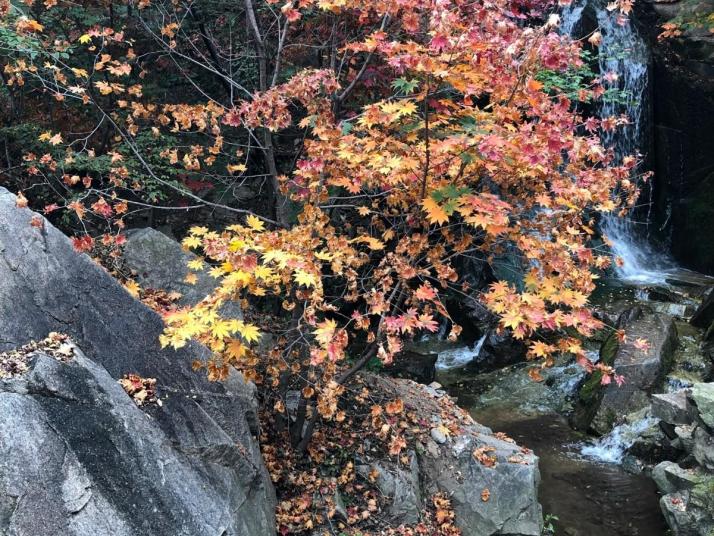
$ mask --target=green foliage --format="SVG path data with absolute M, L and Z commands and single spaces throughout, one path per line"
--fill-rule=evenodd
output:
M 536 79 L 544 84 L 544 89 L 554 95 L 563 94 L 573 101 L 579 100 L 579 93 L 590 86 L 593 80 L 602 74 L 598 72 L 598 55 L 584 48 L 581 52 L 582 66 L 570 67 L 566 70 L 562 71 L 543 69 L 536 74 Z M 626 105 L 632 102 L 633 96 L 630 92 L 613 87 L 607 88 L 601 98 L 601 102 L 608 102 Z M 628 51 L 624 49 L 611 58 L 616 59 L 622 59 L 627 58 Z
M 559 519 L 557 515 L 551 514 L 545 514 L 544 519 L 544 523 L 542 532 L 542 536 L 554 536 L 556 533 L 555 524 Z

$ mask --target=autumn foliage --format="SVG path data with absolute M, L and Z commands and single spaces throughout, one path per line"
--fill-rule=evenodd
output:
M 222 24 L 206 29 L 206 15 L 171 2 L 141 1 L 117 4 L 126 17 L 125 25 L 98 24 L 78 30 L 48 32 L 49 24 L 70 15 L 61 1 L 6 15 L 5 23 L 21 43 L 3 63 L 4 80 L 12 96 L 28 86 L 59 104 L 65 119 L 38 134 L 42 150 L 25 153 L 23 184 L 44 183 L 60 194 L 43 208 L 47 214 L 64 213 L 87 230 L 76 239 L 77 249 L 90 251 L 98 235 L 105 246 L 121 247 L 126 219 L 143 208 L 168 203 L 227 211 L 232 221 L 220 229 L 202 223 L 191 227 L 182 243 L 208 261 L 219 288 L 195 307 L 170 311 L 162 344 L 178 348 L 195 338 L 214 351 L 210 363 L 196 363 L 218 381 L 233 367 L 264 388 L 264 401 L 278 416 L 286 414 L 286 394 L 299 392 L 298 423 L 288 432 L 294 448 L 305 453 L 320 419 L 344 421 L 340 398 L 355 373 L 373 360 L 389 365 L 408 339 L 449 325 L 448 338 L 457 339 L 461 328 L 449 319 L 447 297 L 474 296 L 498 316 L 500 329 L 528 342 L 529 357 L 548 367 L 556 353 L 570 353 L 590 369 L 580 339 L 603 327 L 587 306 L 597 276 L 611 261 L 596 233 L 598 214 L 621 210 L 636 199 L 636 155 L 619 160 L 599 143 L 601 131 L 616 129 L 623 119 L 583 117 L 578 111 L 604 93 L 599 79 L 580 89 L 576 100 L 541 79 L 542 72 L 563 72 L 581 65 L 581 44 L 559 34 L 553 4 L 499 0 L 316 0 L 252 2 L 226 10 Z M 507 254 L 523 268 L 516 281 L 498 281 L 485 288 L 471 288 L 464 267 L 490 264 Z M 220 58 L 242 61 L 221 30 L 240 14 L 245 44 L 255 65 L 250 85 L 231 73 Z M 213 82 L 197 88 L 189 101 L 159 86 L 164 72 L 200 68 Z M 264 211 L 229 203 L 210 195 L 252 181 L 264 186 L 271 199 Z M 220 311 L 228 300 L 243 304 L 244 318 L 225 318 Z M 154 64 L 145 57 L 152 45 L 158 50 Z M 285 140 L 293 140 L 289 157 L 283 157 Z M 608 380 L 613 370 L 597 364 Z

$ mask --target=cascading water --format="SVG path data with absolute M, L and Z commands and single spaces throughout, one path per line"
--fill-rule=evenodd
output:
M 598 60 L 601 79 L 606 89 L 599 110 L 601 118 L 627 116 L 630 123 L 604 133 L 602 137 L 605 146 L 614 150 L 618 161 L 628 155 L 636 155 L 645 150 L 643 143 L 648 112 L 649 52 L 645 42 L 630 19 L 619 20 L 612 11 L 608 10 L 605 0 L 575 0 L 561 13 L 561 32 L 578 38 L 584 32 L 581 27 L 586 16 L 597 22 L 602 39 L 598 49 Z M 603 217 L 601 231 L 610 239 L 612 252 L 624 262 L 615 268 L 616 274 L 623 281 L 636 284 L 665 284 L 673 268 L 673 264 L 647 244 L 637 226 L 647 222 L 634 222 L 631 214 L 623 218 L 612 215 Z
M 582 447 L 580 451 L 583 456 L 602 462 L 609 463 L 620 463 L 629 447 L 632 446 L 639 436 L 650 427 L 659 421 L 651 417 L 646 417 L 631 423 L 626 423 L 615 426 L 610 433 Z

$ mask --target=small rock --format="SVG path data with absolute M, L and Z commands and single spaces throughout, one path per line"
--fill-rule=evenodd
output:
M 696 406 L 700 418 L 710 429 L 714 430 L 714 383 L 699 383 L 692 386 L 691 398 Z
M 446 443 L 447 439 L 446 435 L 442 431 L 437 428 L 432 428 L 430 434 L 432 438 L 435 442 L 439 444 L 443 444 Z
M 694 438 L 692 454 L 700 465 L 714 472 L 714 438 L 699 426 L 694 432 Z
M 651 399 L 652 415 L 660 420 L 670 424 L 681 425 L 691 424 L 692 420 L 689 411 L 687 400 L 687 392 L 683 390 L 674 393 L 658 394 L 654 394 Z
M 676 437 L 672 442 L 672 446 L 687 453 L 691 453 L 693 448 L 693 437 L 694 425 L 681 425 L 675 427 L 674 430 Z

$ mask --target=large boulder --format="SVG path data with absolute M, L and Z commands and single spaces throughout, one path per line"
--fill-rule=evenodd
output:
M 189 262 L 199 260 L 196 255 L 186 250 L 176 241 L 159 231 L 152 228 L 145 228 L 129 231 L 122 258 L 126 267 L 131 270 L 138 283 L 143 287 L 175 292 L 181 295 L 177 302 L 180 305 L 194 305 L 199 302 L 216 288 L 217 280 L 209 275 L 208 266 L 205 262 L 200 263 L 204 269 L 193 272 L 196 276 L 196 281 L 190 284 L 187 280 Z M 223 307 L 222 314 L 235 318 L 241 318 L 241 310 L 237 303 L 228 303 Z
M 613 333 L 604 343 L 600 352 L 600 361 L 615 367 L 617 374 L 624 376 L 624 384 L 620 386 L 613 382 L 605 386 L 601 385 L 601 377 L 599 373 L 593 374 L 582 387 L 579 394 L 579 399 L 572 421 L 575 427 L 582 430 L 591 429 L 600 434 L 607 434 L 616 423 L 628 414 L 645 408 L 649 403 L 649 396 L 660 389 L 664 378 L 671 367 L 678 339 L 676 327 L 672 317 L 640 308 L 636 308 L 623 314 L 618 325 L 626 331 L 626 342 L 619 342 Z M 646 349 L 638 348 L 635 343 L 639 339 L 645 339 L 648 343 Z
M 535 536 L 542 534 L 542 511 L 538 499 L 539 472 L 538 459 L 532 452 L 519 446 L 505 436 L 478 424 L 436 385 L 428 386 L 417 384 L 411 381 L 364 374 L 363 377 L 371 392 L 402 400 L 409 411 L 417 411 L 431 427 L 430 432 L 414 449 L 417 464 L 402 467 L 398 472 L 395 467 L 380 460 L 367 459 L 359 460 L 357 464 L 376 470 L 394 500 L 395 514 L 399 520 L 411 519 L 425 499 L 437 493 L 444 493 L 450 498 L 455 514 L 455 522 L 464 535 L 488 536 L 492 535 Z M 445 418 L 458 423 L 459 432 L 453 435 L 445 426 Z
M 0 382 L 0 533 L 17 536 L 54 535 L 134 536 L 138 534 L 176 536 L 270 534 L 270 529 L 244 509 L 244 503 L 252 501 L 238 485 L 250 486 L 251 462 L 226 448 L 207 453 L 203 458 L 185 450 L 157 426 L 153 418 L 141 410 L 102 366 L 86 358 L 77 348 L 62 348 L 61 360 L 42 349 L 25 354 L 28 370 Z
M 118 379 L 129 373 L 156 379 L 158 388 L 168 396 L 154 414 L 152 424 L 165 435 L 169 444 L 183 453 L 208 475 L 221 475 L 211 479 L 222 501 L 227 533 L 208 528 L 199 534 L 261 535 L 274 533 L 274 493 L 255 438 L 258 432 L 257 407 L 253 388 L 236 375 L 221 383 L 209 382 L 205 376 L 192 370 L 192 361 L 209 358 L 208 349 L 193 343 L 177 351 L 160 348 L 159 339 L 164 327 L 160 317 L 135 299 L 116 281 L 88 257 L 75 252 L 69 240 L 48 222 L 27 209 L 16 208 L 16 197 L 0 187 L 0 351 L 19 346 L 33 339 L 43 339 L 49 332 L 57 331 L 69 334 L 90 360 L 104 367 L 112 378 Z M 102 451 L 113 446 L 105 442 L 97 442 L 97 457 L 110 456 Z M 118 489 L 106 495 L 107 501 L 119 500 L 126 489 Z M 150 523 L 152 512 L 146 511 Z M 138 498 L 143 491 L 135 489 Z M 180 519 L 181 511 L 173 513 Z

